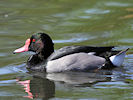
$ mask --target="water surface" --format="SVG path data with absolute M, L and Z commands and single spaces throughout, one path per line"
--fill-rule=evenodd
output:
M 43 100 L 51 99 L 49 100 L 132 100 L 133 98 L 133 48 L 133 0 L 125 0 L 127 1 L 119 0 L 70 0 L 24 0 L 20 1 L 16 0 L 1 0 L 0 3 L 0 53 L 0 100 L 28 100 L 32 99 Z M 13 55 L 12 52 L 17 48 L 23 45 L 25 40 L 31 36 L 35 32 L 45 32 L 49 34 L 52 38 L 55 44 L 55 50 L 56 50 L 64 46 L 75 45 L 83 45 L 106 46 L 110 46 L 114 45 L 119 47 L 114 48 L 117 50 L 122 50 L 127 48 L 131 48 L 127 54 L 125 61 L 122 67 L 114 69 L 113 71 L 110 71 L 98 73 L 74 73 L 52 74 L 31 73 L 27 73 L 27 70 L 25 68 L 25 63 L 31 53 L 24 53 Z

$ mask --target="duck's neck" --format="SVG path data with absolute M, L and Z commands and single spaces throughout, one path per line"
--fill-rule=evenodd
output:
M 37 67 L 39 64 L 39 66 L 44 63 L 46 63 L 47 58 L 54 52 L 54 47 L 50 46 L 52 47 L 49 46 L 49 47 L 46 48 L 46 46 L 43 50 L 42 48 L 42 51 L 36 54 L 31 56 L 28 60 L 27 64 L 28 66 L 26 67 L 30 68 L 33 67 Z
M 37 54 L 40 59 L 42 60 L 46 60 L 54 51 L 54 47 L 46 47 L 48 48 L 44 48 L 41 52 Z

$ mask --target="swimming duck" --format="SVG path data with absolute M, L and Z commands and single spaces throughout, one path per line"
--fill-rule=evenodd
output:
M 28 61 L 27 62 L 27 69 L 33 70 L 36 71 L 45 71 L 49 73 L 57 72 L 74 71 L 88 71 L 106 69 L 112 69 L 112 68 L 121 66 L 124 61 L 125 56 L 128 49 L 121 51 L 111 50 L 115 47 L 114 46 L 102 47 L 84 46 L 66 46 L 54 52 L 54 44 L 51 38 L 48 34 L 44 33 L 35 33 L 28 39 L 26 41 L 24 46 L 20 48 L 15 50 L 14 53 L 18 53 L 30 51 L 35 52 L 35 54 L 29 57 Z

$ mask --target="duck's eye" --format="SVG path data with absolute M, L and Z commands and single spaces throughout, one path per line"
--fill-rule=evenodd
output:
M 35 42 L 37 40 L 33 39 L 32 42 Z

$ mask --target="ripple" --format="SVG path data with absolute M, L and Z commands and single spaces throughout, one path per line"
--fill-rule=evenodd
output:
M 132 4 L 126 3 L 114 2 L 108 2 L 106 3 L 105 4 L 105 5 L 110 6 L 123 7 L 132 6 Z
M 89 19 L 93 17 L 89 16 L 79 16 L 79 18 L 85 19 Z
M 0 68 L 0 75 L 11 74 L 16 73 L 20 73 L 18 72 L 22 73 L 26 73 L 27 71 L 25 66 L 27 65 L 24 63 L 21 64 L 17 63 L 18 64 L 20 65 L 14 65 L 14 64 L 6 66 L 2 68 Z
M 0 53 L 0 57 L 3 57 L 9 55 L 6 53 Z
M 58 13 L 53 15 L 55 17 L 65 17 L 67 15 L 63 13 Z
M 12 93 L 7 92 L 3 91 L 0 91 L 0 96 L 14 96 L 14 94 Z
M 15 73 L 8 68 L 10 67 L 3 67 L 5 68 L 0 68 L 0 75 L 8 74 Z
M 119 81 L 115 82 L 100 82 L 94 85 L 95 88 L 115 88 L 128 89 L 127 86 L 129 84 Z
M 10 83 L 15 83 L 16 82 L 16 78 L 15 80 L 6 80 L 0 81 L 0 86 L 10 86 L 12 84 Z
M 84 13 L 93 14 L 106 14 L 110 12 L 110 10 L 106 10 L 96 9 L 89 9 L 84 11 L 86 12 Z
M 80 42 L 88 40 L 95 39 L 97 37 L 93 36 L 85 36 L 81 35 L 77 35 L 72 37 L 75 37 L 73 38 L 67 39 L 57 40 L 53 40 L 54 43 L 68 43 L 72 42 L 73 43 Z
M 128 43 L 133 43 L 133 39 L 131 38 L 125 38 L 120 40 L 119 41 L 119 42 Z
M 79 42 L 84 41 L 89 39 L 87 38 L 71 38 L 73 39 L 61 40 L 54 40 L 54 43 L 64 43 L 75 42 Z
M 13 65 L 9 66 L 10 70 L 11 70 L 15 73 L 20 73 L 18 72 L 22 73 L 26 73 L 27 71 L 25 66 L 27 65 L 24 63 L 17 65 Z M 18 64 L 18 63 L 17 62 L 17 64 Z

